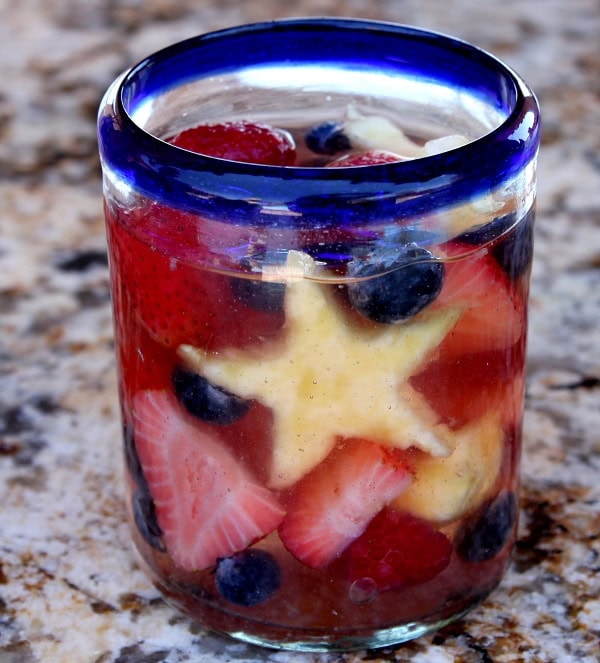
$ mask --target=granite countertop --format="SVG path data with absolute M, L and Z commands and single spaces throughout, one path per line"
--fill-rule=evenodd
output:
M 3 663 L 111 663 L 192 662 L 356 663 L 360 661 L 589 663 L 600 660 L 600 405 L 600 133 L 600 7 L 597 0 L 507 0 L 501 4 L 476 0 L 299 0 L 291 10 L 276 0 L 243 3 L 232 0 L 4 0 L 0 13 L 0 658 Z M 116 74 L 156 48 L 206 30 L 271 17 L 327 14 L 374 17 L 409 23 L 458 35 L 496 53 L 520 72 L 537 91 L 544 113 L 544 136 L 539 169 L 539 206 L 532 296 L 520 535 L 512 565 L 501 587 L 465 619 L 435 634 L 393 649 L 344 655 L 294 654 L 257 649 L 207 633 L 167 607 L 136 565 L 131 551 L 122 498 L 120 443 L 106 257 L 94 121 L 101 94 Z

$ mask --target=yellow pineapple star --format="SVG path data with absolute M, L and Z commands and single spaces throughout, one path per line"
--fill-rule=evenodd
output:
M 270 485 L 277 489 L 291 485 L 321 462 L 333 448 L 337 436 L 366 438 L 390 446 L 405 448 L 415 446 L 435 456 L 446 456 L 450 451 L 441 436 L 437 436 L 431 411 L 421 396 L 409 387 L 407 380 L 416 371 L 427 354 L 440 343 L 456 322 L 460 311 L 452 310 L 424 313 L 403 324 L 361 329 L 349 324 L 336 304 L 328 298 L 324 287 L 310 278 L 312 260 L 302 253 L 291 251 L 286 272 L 279 277 L 286 281 L 285 310 L 286 319 L 284 340 L 259 354 L 232 348 L 218 353 L 209 353 L 189 345 L 180 346 L 179 353 L 188 366 L 204 376 L 211 382 L 243 398 L 257 400 L 272 409 L 274 418 L 273 454 Z

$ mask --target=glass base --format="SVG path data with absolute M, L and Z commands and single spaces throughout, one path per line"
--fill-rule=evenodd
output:
M 339 633 L 315 634 L 309 635 L 301 630 L 287 629 L 282 626 L 264 624 L 260 625 L 272 633 L 274 637 L 249 633 L 242 630 L 225 630 L 210 625 L 209 620 L 195 620 L 206 630 L 241 642 L 276 650 L 303 652 L 348 652 L 360 650 L 385 648 L 401 644 L 434 632 L 460 619 L 478 605 L 480 601 L 446 618 L 433 622 L 409 622 L 401 625 L 351 634 Z M 163 594 L 165 602 L 194 619 L 179 601 Z
M 221 606 L 212 605 L 200 596 L 193 597 L 177 593 L 156 574 L 138 550 L 134 548 L 134 553 L 139 565 L 162 595 L 163 600 L 203 628 L 210 632 L 242 642 L 275 650 L 303 652 L 343 652 L 390 647 L 422 637 L 459 620 L 482 603 L 499 584 L 499 578 L 477 594 L 450 607 L 446 606 L 445 614 L 432 615 L 431 621 L 415 621 L 379 628 L 360 627 L 326 630 L 317 628 L 295 627 L 285 624 L 254 620 L 229 612 Z
M 471 607 L 457 614 L 434 623 L 410 623 L 399 626 L 373 631 L 366 635 L 332 637 L 330 641 L 326 642 L 322 639 L 304 639 L 300 638 L 296 641 L 276 641 L 263 638 L 242 632 L 220 633 L 236 640 L 272 649 L 302 652 L 347 652 L 368 649 L 375 649 L 389 647 L 413 640 L 438 630 L 460 619 L 472 609 Z

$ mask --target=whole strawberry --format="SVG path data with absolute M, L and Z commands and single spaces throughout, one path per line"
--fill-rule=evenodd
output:
M 282 166 L 292 166 L 296 159 L 296 152 L 294 142 L 290 134 L 286 131 L 263 124 L 254 123 L 249 121 L 231 121 L 220 123 L 202 124 L 182 132 L 170 139 L 171 143 L 179 147 L 198 153 L 229 160 L 267 165 Z

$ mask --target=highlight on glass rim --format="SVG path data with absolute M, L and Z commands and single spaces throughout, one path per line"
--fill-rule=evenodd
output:
M 463 41 L 406 26 L 350 19 L 296 19 L 237 27 L 184 41 L 151 55 L 121 76 L 106 93 L 98 118 L 122 411 L 128 508 L 139 561 L 166 599 L 206 628 L 272 648 L 318 651 L 382 647 L 421 636 L 461 617 L 499 584 L 514 544 L 517 515 L 529 277 L 531 268 L 539 114 L 536 98 L 519 76 L 495 57 Z

